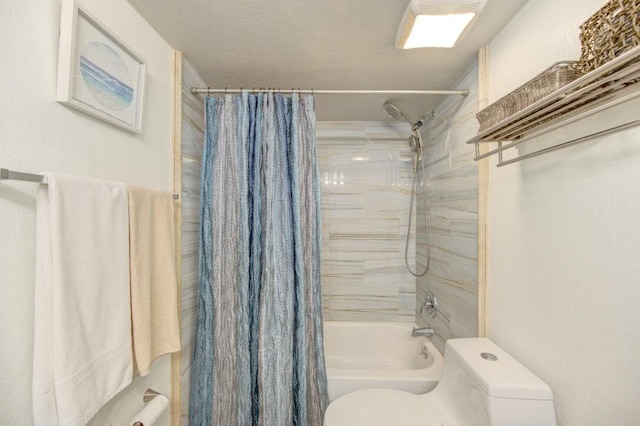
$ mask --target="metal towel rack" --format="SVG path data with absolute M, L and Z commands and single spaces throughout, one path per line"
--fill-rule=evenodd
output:
M 604 128 L 593 129 L 589 132 L 564 141 L 560 140 L 550 146 L 517 156 L 507 160 L 503 159 L 503 152 L 526 143 L 544 134 L 572 123 L 580 121 L 594 114 L 623 105 L 640 96 L 640 46 L 628 51 L 593 71 L 582 76 L 571 83 L 485 130 L 479 133 L 466 143 L 475 144 L 476 152 L 475 161 L 497 154 L 499 167 L 595 138 L 595 137 L 640 125 L 640 119 L 637 114 L 614 120 Z M 479 145 L 484 143 L 495 143 L 497 147 L 481 154 Z
M 14 171 L 4 168 L 0 168 L 0 180 L 13 180 L 33 182 L 47 184 L 47 180 L 45 175 L 36 174 Z M 173 200 L 179 200 L 179 194 L 173 193 Z

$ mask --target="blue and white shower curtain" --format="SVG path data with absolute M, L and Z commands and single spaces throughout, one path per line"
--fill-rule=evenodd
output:
M 263 425 L 267 426 L 322 425 L 323 414 L 328 402 L 322 336 L 320 273 L 321 230 L 318 169 L 316 155 L 314 97 L 294 94 L 289 98 L 273 93 L 250 94 L 245 93 L 206 98 L 206 131 L 202 171 L 199 298 L 190 401 L 190 425 Z

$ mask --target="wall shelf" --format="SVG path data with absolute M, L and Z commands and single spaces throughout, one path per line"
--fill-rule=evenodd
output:
M 588 140 L 605 134 L 640 125 L 640 45 L 618 57 L 503 120 L 481 132 L 466 143 L 475 144 L 476 152 L 475 161 L 498 154 L 498 167 L 502 166 Z M 503 152 L 516 148 L 513 158 L 503 159 Z M 495 144 L 487 152 L 481 153 L 480 144 Z M 597 120 L 589 119 L 595 114 L 601 114 Z

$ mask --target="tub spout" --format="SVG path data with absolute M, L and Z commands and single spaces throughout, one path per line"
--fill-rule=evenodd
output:
M 431 337 L 434 335 L 434 331 L 431 327 L 427 327 L 417 328 L 414 327 L 412 330 L 412 337 L 423 336 L 427 337 Z

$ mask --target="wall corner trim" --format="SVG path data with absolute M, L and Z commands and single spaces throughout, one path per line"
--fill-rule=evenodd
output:
M 172 133 L 173 155 L 173 178 L 174 184 L 173 193 L 182 194 L 182 94 L 182 53 L 177 50 L 173 50 L 172 87 Z M 170 425 L 179 426 L 181 422 L 182 403 L 181 398 L 181 351 L 171 354 L 171 387 L 172 391 L 170 408 L 171 412 Z M 182 241 L 182 197 L 177 201 L 174 217 L 175 241 L 175 255 L 178 289 L 178 306 L 180 330 L 182 330 Z
M 489 159 L 484 159 L 478 162 L 478 336 L 485 337 L 488 335 L 487 312 L 488 304 L 487 300 L 488 282 L 488 273 L 487 269 L 488 263 L 488 210 L 489 188 Z M 484 108 L 488 105 L 489 83 L 489 46 L 487 45 L 481 48 L 478 53 L 478 111 Z M 484 144 L 480 145 L 481 153 L 489 148 Z

